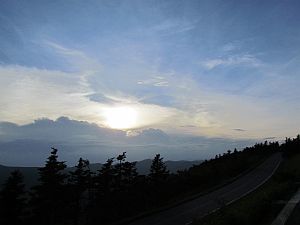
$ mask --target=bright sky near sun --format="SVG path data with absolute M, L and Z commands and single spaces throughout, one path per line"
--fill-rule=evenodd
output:
M 29 1 L 9 0 L 1 0 L 0 5 L 0 120 L 21 124 L 29 123 L 39 118 L 55 119 L 64 116 L 77 120 L 85 121 L 115 129 L 130 130 L 148 128 L 158 128 L 170 133 L 223 137 L 252 138 L 273 136 L 280 138 L 299 134 L 300 96 L 300 1 L 258 1 L 254 0 L 244 1 L 190 0 L 186 1 L 172 0 L 161 1 L 151 0 L 147 1 L 75 0 L 33 0 Z
M 137 111 L 132 107 L 127 107 L 122 107 L 108 108 L 103 111 L 105 111 L 104 115 L 107 126 L 117 129 L 128 129 L 133 128 L 137 126 Z

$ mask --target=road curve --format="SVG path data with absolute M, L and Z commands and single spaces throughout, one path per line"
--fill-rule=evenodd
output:
M 218 209 L 222 206 L 229 204 L 239 199 L 244 196 L 253 191 L 267 181 L 271 177 L 278 167 L 282 159 L 281 154 L 277 153 L 270 157 L 255 169 L 231 183 L 219 189 L 195 199 L 184 203 L 172 208 L 166 210 L 137 220 L 128 224 L 131 225 L 186 225 L 191 223 L 194 219 L 198 219 Z

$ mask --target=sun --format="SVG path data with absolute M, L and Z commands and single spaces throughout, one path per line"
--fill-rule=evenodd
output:
M 116 129 L 127 129 L 134 128 L 137 124 L 137 117 L 138 113 L 137 112 L 133 107 L 125 106 L 123 107 L 113 107 L 105 109 L 104 112 L 105 124 L 111 128 Z

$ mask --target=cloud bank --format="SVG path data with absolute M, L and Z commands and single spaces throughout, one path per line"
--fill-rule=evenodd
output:
M 13 123 L 4 122 L 0 123 L 0 164 L 8 165 L 27 166 L 41 166 L 48 155 L 51 147 L 53 146 L 59 149 L 59 154 L 62 160 L 68 161 L 68 165 L 74 165 L 79 157 L 89 158 L 91 162 L 99 162 L 103 163 L 108 158 L 113 157 L 125 151 L 128 153 L 128 160 L 142 160 L 148 158 L 152 158 L 155 154 L 160 153 L 168 160 L 194 160 L 210 158 L 217 154 L 221 153 L 230 148 L 240 148 L 248 145 L 254 143 L 254 140 L 239 140 L 216 138 L 209 138 L 193 136 L 169 135 L 158 129 L 148 129 L 136 131 L 134 135 L 130 135 L 125 131 L 117 131 L 112 129 L 100 127 L 95 124 L 88 123 L 83 121 L 71 120 L 65 117 L 61 117 L 56 120 L 44 119 L 37 120 L 32 123 L 21 126 Z

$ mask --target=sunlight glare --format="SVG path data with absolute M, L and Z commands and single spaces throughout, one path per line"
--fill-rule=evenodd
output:
M 133 128 L 136 126 L 137 122 L 137 112 L 135 109 L 131 107 L 126 106 L 124 107 L 117 107 L 107 108 L 104 113 L 105 121 L 106 125 L 114 129 L 128 129 Z

